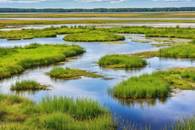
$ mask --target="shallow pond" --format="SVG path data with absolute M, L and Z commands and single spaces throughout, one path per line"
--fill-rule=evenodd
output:
M 138 70 L 131 70 L 127 71 L 123 70 L 114 70 L 104 69 L 100 68 L 97 64 L 98 59 L 107 54 L 123 53 L 123 54 L 159 49 L 149 44 L 133 42 L 129 39 L 126 40 L 119 43 L 114 42 L 112 43 L 72 43 L 63 41 L 63 36 L 59 36 L 55 38 L 42 38 L 27 40 L 8 41 L 6 40 L 0 39 L 0 46 L 7 47 L 16 46 L 23 46 L 31 43 L 56 44 L 56 43 L 63 44 L 77 44 L 85 48 L 87 52 L 81 56 L 64 63 L 47 67 L 43 67 L 29 70 L 25 71 L 23 74 L 7 79 L 0 81 L 0 92 L 5 94 L 12 93 L 8 88 L 17 81 L 24 80 L 35 80 L 43 84 L 49 85 L 52 89 L 48 91 L 31 92 L 25 93 L 18 93 L 19 95 L 23 95 L 32 99 L 35 101 L 40 101 L 43 97 L 48 96 L 69 96 L 75 98 L 91 98 L 98 101 L 105 106 L 112 112 L 116 119 L 119 125 L 119 129 L 125 126 L 130 129 L 129 126 L 132 124 L 139 129 L 148 125 L 154 130 L 160 129 L 169 124 L 179 119 L 189 117 L 195 114 L 194 104 L 195 92 L 193 91 L 180 91 L 175 93 L 170 97 L 163 101 L 156 100 L 154 101 L 134 101 L 120 101 L 111 97 L 108 93 L 108 89 L 112 88 L 116 84 L 129 77 L 146 73 L 150 73 L 159 70 L 165 70 L 169 68 L 176 67 L 186 67 L 195 66 L 195 61 L 187 60 L 161 59 L 156 57 L 147 59 L 148 64 L 145 68 Z M 53 66 L 61 66 L 65 67 L 78 68 L 95 72 L 101 74 L 105 75 L 106 79 L 101 79 L 85 78 L 74 80 L 55 80 L 50 78 L 46 73 L 51 70 Z

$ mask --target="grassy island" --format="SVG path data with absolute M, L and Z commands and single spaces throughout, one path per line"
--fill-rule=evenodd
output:
M 184 90 L 189 89 L 195 89 L 195 85 L 194 87 L 195 81 L 195 68 L 178 68 L 176 69 L 172 69 L 168 71 L 161 72 L 157 72 L 152 74 L 147 74 L 137 77 L 132 77 L 127 80 L 120 83 L 113 88 L 111 92 L 115 97 L 120 98 L 128 99 L 130 98 L 134 99 L 153 98 L 166 98 L 170 93 L 172 89 L 176 89 L 175 88 Z
M 188 43 L 186 44 L 182 44 L 173 46 L 169 48 L 165 48 L 160 50 L 159 52 L 159 56 L 162 57 L 178 58 L 195 58 L 195 44 L 193 43 Z
M 82 77 L 82 76 L 94 78 L 98 78 L 102 77 L 102 76 L 95 73 L 86 71 L 85 70 L 75 69 L 65 68 L 59 67 L 55 67 L 57 68 L 53 68 L 48 74 L 50 75 L 50 77 L 58 79 L 77 79 Z
M 48 86 L 42 85 L 41 84 L 36 82 L 37 81 L 24 80 L 26 81 L 16 82 L 16 84 L 11 86 L 11 90 L 14 91 L 29 91 L 27 90 L 31 91 L 44 90 L 48 90 Z
M 159 28 L 151 27 L 146 27 L 142 26 L 144 27 L 126 27 L 110 28 L 109 31 L 111 32 L 118 33 L 135 34 L 145 34 L 146 37 L 160 37 L 177 38 L 194 39 L 195 39 L 194 32 L 195 34 L 195 29 L 193 28 L 187 28 L 171 27 L 157 27 Z
M 43 45 L 33 44 L 25 47 L 5 48 L 0 48 L 1 51 L 0 52 L 1 59 L 0 60 L 0 79 L 7 78 L 5 77 L 10 77 L 15 74 L 18 74 L 29 68 L 31 68 L 45 65 L 49 65 L 57 62 L 64 61 L 68 58 L 71 57 L 79 55 L 85 52 L 81 47 L 72 45 L 71 46 L 63 45 Z
M 158 51 L 152 51 L 137 53 L 133 54 L 134 56 L 145 57 L 143 58 L 156 57 L 172 58 L 195 58 L 195 44 L 193 43 L 184 43 L 182 44 L 174 45 L 170 47 L 166 48 L 163 48 Z
M 108 68 L 123 68 L 128 69 L 139 68 L 143 67 L 148 63 L 145 60 L 137 56 L 121 55 L 107 55 L 103 57 L 98 61 L 100 62 L 98 62 L 101 67 Z
M 110 114 L 104 107 L 100 106 L 97 102 L 87 99 L 78 99 L 74 100 L 70 98 L 62 97 L 50 97 L 43 99 L 40 103 L 35 103 L 27 99 L 16 96 L 12 96 L 0 95 L 0 105 L 5 107 L 0 110 L 1 115 L 0 116 L 1 120 L 0 129 L 3 130 L 67 130 L 65 129 L 76 130 L 112 130 L 114 129 L 113 124 L 112 118 Z
M 65 42 L 66 41 L 79 42 L 103 42 L 118 41 L 124 40 L 125 38 L 124 36 L 118 35 L 112 33 L 100 31 L 90 31 L 92 32 L 78 33 L 74 34 L 70 34 L 64 37 Z
M 27 39 L 38 38 L 55 37 L 59 34 L 64 34 L 79 33 L 89 31 L 93 28 L 89 27 L 74 27 L 70 28 L 66 27 L 61 27 L 57 28 L 51 27 L 52 28 L 38 29 L 28 29 L 18 30 L 4 31 L 0 31 L 0 38 L 2 38 L 10 40 L 16 40 Z

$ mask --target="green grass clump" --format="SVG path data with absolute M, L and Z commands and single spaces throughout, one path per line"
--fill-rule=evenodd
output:
M 39 127 L 37 128 L 44 128 L 47 130 L 114 130 L 115 128 L 113 127 L 112 120 L 113 119 L 109 118 L 109 115 L 103 115 L 94 119 L 90 120 L 76 120 L 69 115 L 62 113 L 58 112 L 47 115 L 44 115 L 37 119 L 36 118 L 30 122 L 33 122 L 28 124 L 34 125 L 38 124 Z
M 20 47 L 10 48 L 10 51 L 11 53 L 4 53 L 0 60 L 0 79 L 7 78 L 5 77 L 10 77 L 15 74 L 18 74 L 29 68 L 31 68 L 45 65 L 49 65 L 57 62 L 64 61 L 68 58 L 71 57 L 76 56 L 85 52 L 81 47 L 72 45 L 73 46 L 63 45 L 42 45 L 35 44 L 24 47 Z M 7 50 L 7 48 L 1 48 L 0 50 Z M 12 49 L 14 51 L 12 52 L 11 51 Z
M 67 113 L 69 114 L 76 119 L 83 120 L 88 119 L 92 119 L 98 116 L 99 115 L 103 114 L 107 111 L 105 109 L 100 106 L 97 102 L 87 99 L 80 99 L 74 100 L 70 98 L 64 97 L 55 97 L 51 98 L 46 98 L 42 100 L 39 105 L 39 109 L 44 112 L 49 113 L 58 112 Z
M 124 81 L 113 88 L 112 92 L 115 97 L 122 98 L 132 98 L 136 99 L 147 98 L 164 98 L 168 96 L 170 89 L 170 88 L 169 84 L 160 78 L 158 78 L 160 77 L 156 74 L 152 75 L 145 75 L 138 77 L 133 77 L 129 79 L 126 81 Z
M 111 116 L 105 108 L 101 106 L 95 101 L 87 99 L 77 99 L 75 100 L 71 98 L 65 97 L 48 97 L 44 99 L 38 103 L 34 103 L 26 99 L 16 96 L 12 96 L 0 95 L 0 105 L 5 107 L 2 108 L 4 109 L 0 109 L 0 129 L 3 130 L 113 130 L 114 128 L 113 121 Z
M 190 90 L 195 89 L 195 68 L 175 68 L 177 69 L 172 69 L 163 73 L 161 73 L 161 74 L 164 79 L 165 80 L 173 87 L 171 88 L 175 88 L 185 90 Z
M 178 38 L 195 39 L 195 34 L 194 36 L 195 30 L 194 28 L 186 28 L 170 27 L 161 27 L 157 28 L 153 27 L 146 27 L 142 26 L 144 27 L 124 27 L 112 28 L 108 29 L 111 31 L 109 32 L 120 33 L 125 33 L 129 34 L 127 33 L 136 34 L 145 34 L 147 38 L 148 37 L 161 37 Z
M 161 57 L 165 57 L 180 58 L 195 58 L 195 44 L 189 43 L 187 44 L 181 44 L 177 45 L 167 48 L 161 49 L 159 52 L 159 56 Z
M 145 57 L 143 58 L 156 57 L 172 58 L 195 58 L 195 44 L 194 44 L 195 42 L 194 41 L 190 43 L 186 43 L 174 45 L 167 48 L 163 48 L 158 51 L 152 51 L 137 53 L 133 54 L 134 56 Z
M 137 56 L 121 55 L 107 55 L 103 57 L 98 61 L 100 62 L 98 62 L 101 67 L 110 68 L 124 68 L 128 69 L 137 68 L 143 67 L 148 63 L 145 60 Z
M 2 125 L 0 125 L 0 130 L 41 130 L 37 128 L 35 128 L 27 125 L 23 125 L 19 123 L 6 123 Z M 47 130 L 45 129 L 41 129 L 42 130 Z
M 0 105 L 4 107 L 0 108 L 0 120 L 2 124 L 8 122 L 13 122 L 11 123 L 18 122 L 18 123 L 22 122 L 27 119 L 27 115 L 23 113 L 24 107 L 34 104 L 32 102 L 24 98 L 16 96 L 8 95 L 2 95 L 1 93 L 0 98 Z
M 17 50 L 15 50 L 11 48 L 0 48 L 0 55 L 1 57 L 15 52 Z
M 70 34 L 64 37 L 65 42 L 66 41 L 79 42 L 102 42 L 117 41 L 123 40 L 125 39 L 124 36 L 117 35 L 112 33 L 100 31 L 89 31 L 91 32 L 80 33 L 74 34 Z
M 173 125 L 172 130 L 194 130 L 195 128 L 195 118 L 191 118 L 193 119 L 187 119 L 182 121 L 178 121 L 178 122 L 174 124 L 176 125 Z
M 179 68 L 175 69 L 172 69 L 168 71 L 157 72 L 152 74 L 143 75 L 138 77 L 132 77 L 127 80 L 120 83 L 114 87 L 111 91 L 111 92 L 114 97 L 128 99 L 134 99 L 153 98 L 166 98 L 170 93 L 172 89 L 177 89 L 188 90 L 195 89 L 195 68 Z
M 55 67 L 57 68 L 53 68 L 48 74 L 50 75 L 50 77 L 58 79 L 77 79 L 82 77 L 82 76 L 94 78 L 98 78 L 102 77 L 102 76 L 95 73 L 86 71 L 85 70 L 75 69 L 65 68 L 59 67 Z
M 52 28 L 40 29 L 42 30 L 38 29 L 28 29 L 18 30 L 4 31 L 0 31 L 0 38 L 4 38 L 10 40 L 16 40 L 27 39 L 38 38 L 51 37 L 55 37 L 59 34 L 64 34 L 79 33 L 89 31 L 92 29 L 89 27 L 70 27 L 72 28 L 65 27 L 61 27 L 57 28 L 51 27 Z
M 24 91 L 28 90 L 32 91 L 41 90 L 48 90 L 48 87 L 44 85 L 42 85 L 39 83 L 38 83 L 35 81 L 25 80 L 27 81 L 16 82 L 16 84 L 11 86 L 11 90 L 14 91 Z

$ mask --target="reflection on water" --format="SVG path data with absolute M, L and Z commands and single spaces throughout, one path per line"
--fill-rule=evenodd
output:
M 174 67 L 188 67 L 195 66 L 195 61 L 188 60 L 170 59 L 161 59 L 156 57 L 147 59 L 148 65 L 140 70 L 118 70 L 104 69 L 100 68 L 97 64 L 98 59 L 107 54 L 129 53 L 133 53 L 142 51 L 153 50 L 158 49 L 149 44 L 146 44 L 133 42 L 129 39 L 125 40 L 123 44 L 97 43 L 72 43 L 63 41 L 63 36 L 59 36 L 55 38 L 43 38 L 27 40 L 11 41 L 4 40 L 0 40 L 0 46 L 14 46 L 19 45 L 21 46 L 36 42 L 41 43 L 48 43 L 73 44 L 77 44 L 81 46 L 86 49 L 86 53 L 78 57 L 67 62 L 54 65 L 48 67 L 44 67 L 28 70 L 22 74 L 8 79 L 2 80 L 0 83 L 0 93 L 12 93 L 9 89 L 11 85 L 17 81 L 26 80 L 35 80 L 43 84 L 51 86 L 51 90 L 47 91 L 40 91 L 33 93 L 21 93 L 19 94 L 30 98 L 36 101 L 40 101 L 43 97 L 48 96 L 67 96 L 75 98 L 81 97 L 82 98 L 91 98 L 98 101 L 109 109 L 115 117 L 119 124 L 119 128 L 125 124 L 128 128 L 130 122 L 137 125 L 134 126 L 148 126 L 150 123 L 150 127 L 155 130 L 163 127 L 167 124 L 183 118 L 192 116 L 195 112 L 195 103 L 194 105 L 195 91 L 181 91 L 165 100 L 144 100 L 140 101 L 136 100 L 123 101 L 115 99 L 108 94 L 108 89 L 110 89 L 118 83 L 128 78 L 128 77 L 140 75 L 144 73 L 151 73 L 158 70 L 163 70 Z M 50 78 L 46 73 L 50 71 L 54 66 L 60 66 L 65 67 L 78 68 L 98 73 L 106 76 L 109 79 L 105 79 L 97 78 L 97 79 L 82 77 L 84 78 L 73 80 L 55 80 Z
M 158 103 L 157 102 L 163 103 L 162 104 L 166 102 L 168 99 L 169 98 L 155 99 L 126 99 L 114 98 L 119 101 L 120 104 L 121 102 L 121 105 L 125 105 L 131 107 L 133 107 L 137 105 L 138 103 L 139 105 L 144 107 L 145 106 L 154 106 Z

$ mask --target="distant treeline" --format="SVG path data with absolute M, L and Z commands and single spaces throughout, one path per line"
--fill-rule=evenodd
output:
M 195 7 L 177 7 L 179 8 L 174 7 L 170 7 L 168 8 L 103 8 L 87 9 L 62 9 L 58 8 L 54 9 L 53 8 L 37 9 L 29 8 L 27 9 L 23 8 L 25 9 L 19 8 L 0 8 L 0 12 L 2 13 L 11 12 L 19 12 L 17 13 L 22 12 L 162 12 L 166 11 L 164 12 L 175 11 L 195 11 Z

